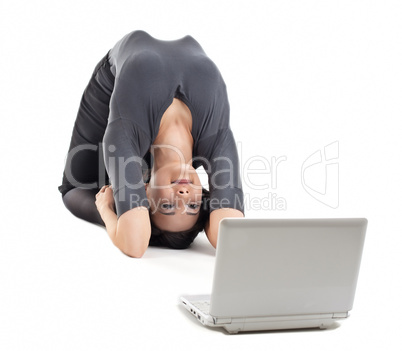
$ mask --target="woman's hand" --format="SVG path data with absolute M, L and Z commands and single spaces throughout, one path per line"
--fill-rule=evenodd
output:
M 96 199 L 95 203 L 98 211 L 101 215 L 105 209 L 109 209 L 115 212 L 114 207 L 115 203 L 114 205 L 113 191 L 110 185 L 104 185 L 96 195 Z

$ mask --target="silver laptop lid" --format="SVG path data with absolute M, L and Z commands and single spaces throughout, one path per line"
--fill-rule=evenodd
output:
M 367 220 L 363 218 L 333 219 L 267 219 L 227 218 L 220 222 L 215 268 L 211 298 L 210 315 L 217 317 L 237 317 L 291 315 L 325 313 L 342 313 L 352 309 L 367 224 Z

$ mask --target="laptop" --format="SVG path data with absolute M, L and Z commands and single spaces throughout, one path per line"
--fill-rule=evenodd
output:
M 318 328 L 325 329 L 337 322 L 347 318 L 353 305 L 368 220 L 363 218 L 313 219 L 270 219 L 226 218 L 220 222 L 211 295 L 184 296 L 180 297 L 182 305 L 203 324 L 210 327 L 222 327 L 229 333 L 249 331 L 309 328 Z

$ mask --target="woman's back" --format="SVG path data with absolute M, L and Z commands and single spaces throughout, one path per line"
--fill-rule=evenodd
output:
M 110 121 L 120 118 L 126 118 L 136 124 L 149 137 L 151 145 L 157 134 L 162 115 L 175 98 L 179 98 L 187 105 L 191 112 L 193 120 L 192 134 L 196 145 L 200 138 L 216 133 L 218 129 L 227 128 L 229 121 L 229 106 L 225 83 L 217 67 L 207 56 L 197 41 L 190 36 L 178 40 L 168 41 L 158 40 L 143 31 L 134 31 L 122 38 L 109 52 L 110 69 L 115 77 L 115 86 L 111 101 Z

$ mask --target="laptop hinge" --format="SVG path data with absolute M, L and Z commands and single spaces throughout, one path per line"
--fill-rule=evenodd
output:
M 251 320 L 254 318 L 235 318 L 235 321 L 231 318 L 226 318 L 214 317 L 212 316 L 214 324 L 218 325 L 223 324 L 229 324 L 233 322 L 244 322 L 246 319 Z M 332 319 L 344 319 L 349 317 L 349 313 L 347 312 L 344 312 L 340 313 L 333 313 L 332 315 Z M 315 317 L 319 318 L 317 317 L 325 318 L 325 315 L 318 315 Z M 267 320 L 274 318 L 274 317 L 265 317 Z M 327 314 L 326 318 L 331 318 L 331 317 L 330 313 L 329 315 Z M 264 318 L 264 317 L 259 317 L 260 318 L 255 318 L 261 320 L 261 318 L 265 319 Z M 285 317 L 287 316 L 283 317 L 281 318 L 287 318 Z M 279 318 L 277 317 L 275 317 L 275 318 Z
M 224 318 L 212 317 L 214 322 L 214 324 L 218 325 L 223 324 L 229 324 L 233 321 L 232 320 L 231 318 Z
M 270 320 L 274 318 L 277 319 L 279 318 L 284 319 L 288 319 L 288 316 L 276 317 L 269 316 L 271 317 L 241 318 L 236 318 L 234 319 L 230 318 L 226 318 L 212 317 L 213 319 L 214 324 L 218 325 L 223 324 L 229 324 L 233 322 L 243 322 L 247 319 L 249 321 L 251 321 L 255 319 L 260 321 L 263 320 Z M 315 318 L 325 318 L 340 319 L 344 319 L 349 317 L 349 313 L 347 312 L 343 312 L 341 313 L 336 313 L 330 314 L 314 315 Z M 302 317 L 306 319 L 307 316 Z
M 349 317 L 349 313 L 348 312 L 344 312 L 342 313 L 333 313 L 332 319 L 343 319 Z

